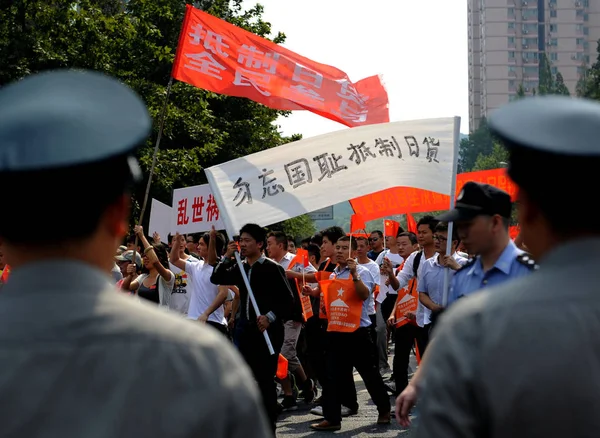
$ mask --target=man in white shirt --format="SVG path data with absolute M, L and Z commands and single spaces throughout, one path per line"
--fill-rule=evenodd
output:
M 387 351 L 385 351 L 385 325 L 382 321 L 378 321 L 377 314 L 375 307 L 375 302 L 376 294 L 379 290 L 380 278 L 380 268 L 375 261 L 371 260 L 368 256 L 370 245 L 367 238 L 363 237 L 357 237 L 357 260 L 359 265 L 369 270 L 374 279 L 373 300 L 369 301 L 369 305 L 368 314 L 373 324 L 371 333 L 374 343 L 378 349 L 379 347 L 377 343 L 378 339 L 378 331 L 383 324 L 384 335 L 383 338 L 384 355 L 382 360 L 380 349 L 378 352 L 378 358 L 379 368 L 383 368 L 381 362 L 387 363 Z
M 446 274 L 446 267 L 450 268 L 451 275 L 469 261 L 465 258 L 460 256 L 455 252 L 459 242 L 458 234 L 455 227 L 453 231 L 451 251 L 451 256 L 446 255 L 446 251 L 448 235 L 448 225 L 444 222 L 440 222 L 435 228 L 434 238 L 437 255 L 428 260 L 426 260 L 422 268 L 417 286 L 417 290 L 419 293 L 419 300 L 426 309 L 426 315 L 432 321 L 429 328 L 430 334 L 438 315 L 444 308 L 443 306 L 444 286 L 444 278 Z M 449 276 L 447 286 L 449 287 L 451 276 Z
M 188 313 L 188 319 L 197 320 L 208 324 L 227 336 L 228 332 L 223 305 L 228 296 L 228 288 L 224 286 L 218 286 L 211 283 L 210 278 L 218 260 L 217 254 L 221 254 L 226 240 L 213 229 L 210 235 L 206 234 L 201 237 L 198 249 L 203 260 L 192 260 L 191 256 L 186 260 L 181 259 L 179 255 L 184 251 L 185 239 L 178 233 L 174 236 L 170 260 L 173 265 L 186 272 L 193 285 L 193 294 L 190 298 Z M 209 244 L 205 244 L 208 238 Z
M 419 280 L 421 271 L 425 261 L 430 259 L 436 255 L 435 246 L 433 237 L 435 228 L 439 222 L 432 216 L 428 215 L 421 218 L 417 224 L 417 240 L 422 250 L 414 253 L 407 259 L 401 271 L 394 277 L 390 276 L 390 286 L 395 290 L 406 287 L 412 278 L 417 277 L 417 283 Z M 430 322 L 429 318 L 424 306 L 419 301 L 416 317 L 417 325 L 423 330 L 420 330 L 418 342 L 423 347 L 420 353 L 422 357 L 428 341 L 428 326 Z
M 191 298 L 195 294 L 194 287 L 194 282 L 190 281 L 189 277 L 186 271 L 181 269 L 169 260 L 169 268 L 175 276 L 175 283 L 169 305 L 170 309 L 175 311 L 183 315 L 187 315 Z M 177 257 L 186 262 L 195 263 L 199 262 L 199 259 L 185 253 L 186 245 L 186 235 L 179 235 L 179 240 L 178 245 L 173 245 L 174 236 L 172 237 L 171 242 L 170 259 Z M 176 248 L 179 248 L 177 256 L 172 255 Z
M 377 323 L 376 327 L 377 337 L 377 344 L 380 371 L 382 375 L 388 373 L 390 369 L 388 361 L 388 345 L 391 333 L 395 327 L 388 327 L 386 323 L 394 309 L 398 291 L 388 286 L 389 282 L 387 271 L 382 269 L 385 260 L 389 261 L 393 270 L 397 268 L 403 263 L 404 259 L 398 252 L 397 236 L 385 236 L 386 248 L 378 257 L 376 263 L 380 270 L 379 293 L 376 298 L 375 306 L 377 314 Z

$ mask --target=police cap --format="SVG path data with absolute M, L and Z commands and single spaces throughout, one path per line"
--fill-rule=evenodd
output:
M 131 153 L 147 136 L 151 127 L 151 121 L 143 101 L 130 89 L 116 80 L 99 73 L 88 71 L 56 70 L 33 75 L 0 89 L 0 172 L 26 172 L 84 165 Z M 139 174 L 139 169 L 134 161 L 130 160 L 131 168 Z
M 14 243 L 60 244 L 66 240 L 75 240 L 89 236 L 108 207 L 126 196 L 135 180 L 142 175 L 133 153 L 143 142 L 151 129 L 151 120 L 143 102 L 132 90 L 118 81 L 102 74 L 88 71 L 56 70 L 33 75 L 0 89 L 0 185 L 3 189 L 2 201 L 4 208 L 0 217 L 0 234 L 5 240 Z
M 600 157 L 600 146 L 597 141 L 600 136 L 600 104 L 590 100 L 573 98 L 566 96 L 540 96 L 518 100 L 507 104 L 493 111 L 488 121 L 488 125 L 492 133 L 504 141 L 509 148 L 525 148 L 544 153 L 575 157 Z
M 491 185 L 474 182 L 467 182 L 463 187 L 456 199 L 455 209 L 442 214 L 435 219 L 446 222 L 455 221 L 469 221 L 480 215 L 487 215 L 492 216 L 497 214 L 504 218 L 510 218 L 512 205 L 510 195 L 507 193 Z

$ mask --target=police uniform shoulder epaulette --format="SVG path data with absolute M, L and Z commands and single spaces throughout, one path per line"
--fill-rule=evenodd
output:
M 460 267 L 456 272 L 459 272 L 467 268 L 468 268 L 472 267 L 475 263 L 477 259 L 476 257 L 471 258 L 466 264 Z
M 526 266 L 531 270 L 535 270 L 539 269 L 539 266 L 535 261 L 530 254 L 526 253 L 522 253 L 517 257 L 517 261 L 522 264 Z

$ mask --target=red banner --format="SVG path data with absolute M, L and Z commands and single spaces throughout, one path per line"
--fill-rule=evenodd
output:
M 216 93 L 247 98 L 274 109 L 283 110 L 307 110 L 350 127 L 389 122 L 389 109 L 387 92 L 378 76 L 374 76 L 352 83 L 344 72 L 334 67 L 314 62 L 276 44 L 188 5 L 172 71 L 173 78 Z
M 449 209 L 450 201 L 449 196 L 425 190 L 406 187 L 395 187 L 350 200 L 354 212 L 362 216 L 363 220 L 368 221 L 405 213 L 417 213 L 444 210 Z M 505 168 L 457 174 L 456 195 L 458 194 L 466 182 L 473 181 L 489 184 L 509 193 L 514 202 L 517 192 L 517 187 L 506 174 Z

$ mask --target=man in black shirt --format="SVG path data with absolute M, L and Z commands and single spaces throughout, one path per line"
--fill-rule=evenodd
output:
M 262 252 L 266 241 L 266 234 L 263 228 L 255 224 L 246 224 L 240 231 L 239 241 L 241 256 L 245 258 L 242 267 L 245 271 L 261 314 L 256 315 L 239 268 L 233 256 L 237 248 L 237 242 L 230 242 L 225 257 L 214 270 L 210 280 L 213 284 L 237 286 L 240 292 L 240 317 L 239 322 L 243 327 L 239 334 L 239 349 L 252 371 L 260 389 L 266 411 L 270 419 L 273 430 L 275 430 L 277 417 L 279 413 L 275 381 L 278 359 L 284 339 L 284 322 L 290 318 L 293 306 L 293 296 L 282 267 L 264 256 Z M 266 330 L 269 335 L 275 353 L 271 356 L 262 333 Z

